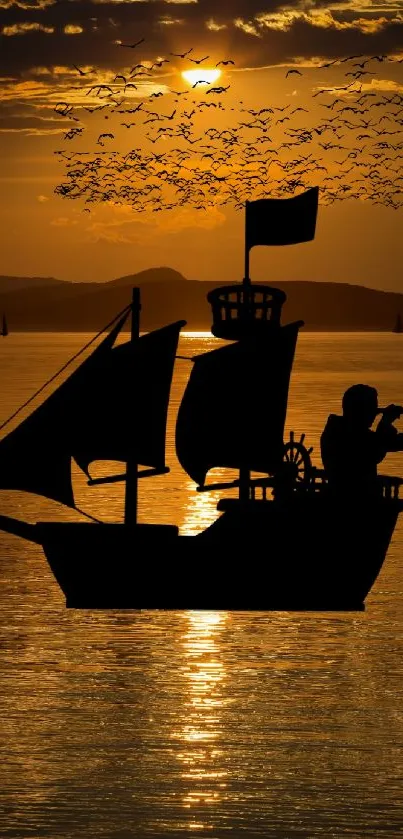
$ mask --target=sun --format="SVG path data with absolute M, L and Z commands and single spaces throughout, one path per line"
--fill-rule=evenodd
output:
M 201 67 L 193 69 L 187 70 L 182 72 L 182 76 L 189 84 L 193 86 L 197 83 L 201 85 L 203 83 L 211 84 L 218 80 L 222 72 L 218 69 L 208 69 Z

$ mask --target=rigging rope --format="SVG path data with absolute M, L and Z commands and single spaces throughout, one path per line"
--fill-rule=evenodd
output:
M 74 505 L 74 509 L 82 515 L 93 521 L 98 524 L 103 524 L 104 522 L 100 520 L 88 513 L 84 511 L 79 507 L 75 504 Z
M 132 307 L 130 303 L 105 326 L 84 346 L 73 356 L 54 374 L 31 396 L 12 414 L 0 425 L 0 431 L 7 425 L 29 404 L 55 379 L 96 340 L 121 317 L 126 313 L 128 314 Z

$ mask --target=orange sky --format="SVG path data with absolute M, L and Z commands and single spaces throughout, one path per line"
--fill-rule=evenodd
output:
M 54 2 L 50 0 L 0 0 L 0 115 L 2 244 L 0 274 L 51 275 L 70 280 L 105 280 L 156 265 L 169 265 L 193 280 L 240 280 L 243 273 L 244 201 L 266 196 L 287 197 L 317 183 L 321 189 L 316 241 L 287 248 L 256 248 L 251 255 L 251 278 L 258 280 L 308 279 L 351 282 L 401 291 L 403 176 L 403 43 L 403 1 L 379 4 L 355 0 L 330 4 L 286 4 L 239 0 L 218 5 L 205 0 L 197 2 Z M 201 73 L 187 82 L 182 73 L 188 69 Z M 218 65 L 221 77 L 202 78 Z

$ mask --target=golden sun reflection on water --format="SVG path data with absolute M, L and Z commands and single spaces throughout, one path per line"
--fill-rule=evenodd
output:
M 181 531 L 186 536 L 195 535 L 211 525 L 218 517 L 217 505 L 221 495 L 217 492 L 197 493 L 194 486 L 189 480 L 186 495 L 186 503 Z
M 197 492 L 194 484 L 188 480 L 186 488 L 186 494 L 183 506 L 183 520 L 181 526 L 181 533 L 188 536 L 197 534 L 203 531 L 212 524 L 221 514 L 216 508 L 221 497 L 229 498 L 238 496 L 238 489 L 226 489 L 225 492 L 217 490 L 205 492 Z M 217 468 L 209 472 L 207 479 L 207 483 L 213 484 L 217 482 L 227 482 L 235 480 L 239 475 L 233 470 Z
M 109 837 L 116 839 L 180 839 L 197 836 L 221 839 L 225 836 L 270 839 L 349 837 L 353 839 L 393 839 L 401 834 L 401 673 L 403 516 L 399 519 L 385 563 L 363 613 L 184 612 L 66 610 L 63 597 L 39 547 L 3 533 L 0 566 L 3 598 L 1 614 L 2 676 L 0 683 L 3 748 L 0 796 L 5 816 L 4 837 L 43 839 Z M 291 381 L 285 438 L 305 432 L 316 465 L 320 466 L 320 434 L 329 412 L 339 412 L 343 389 L 361 380 L 378 388 L 383 403 L 396 402 L 403 389 L 403 343 L 394 334 L 347 335 L 302 333 Z M 176 365 L 168 425 L 167 463 L 172 473 L 140 482 L 139 513 L 143 522 L 177 523 L 182 531 L 199 530 L 217 516 L 216 502 L 237 490 L 199 494 L 175 457 L 175 418 L 192 366 L 185 360 Z M 86 336 L 16 333 L 0 358 L 4 384 L 0 411 L 4 419 L 85 342 Z M 123 520 L 123 483 L 89 487 L 84 476 L 72 465 L 77 504 L 105 521 Z M 74 512 L 32 494 L 2 491 L 2 513 L 28 521 L 72 519 Z M 189 357 L 218 347 L 216 338 L 199 336 L 182 338 L 178 354 Z M 381 469 L 389 474 L 402 474 L 402 453 L 390 453 Z M 122 465 L 103 462 L 90 467 L 96 475 L 122 472 Z M 227 470 L 210 470 L 208 482 L 232 480 Z M 194 579 L 204 571 L 189 554 L 187 569 Z M 269 562 L 264 544 L 260 557 L 246 557 L 246 572 L 252 560 Z
M 197 822 L 193 821 L 190 826 L 194 829 L 207 826 L 200 823 L 200 806 L 206 804 L 216 804 L 222 799 L 226 784 L 227 770 L 224 766 L 224 753 L 220 741 L 222 722 L 222 710 L 229 700 L 223 696 L 223 687 L 226 677 L 225 667 L 221 656 L 220 635 L 228 619 L 227 612 L 209 612 L 189 611 L 183 614 L 187 624 L 182 637 L 183 659 L 183 680 L 188 689 L 184 702 L 185 707 L 184 722 L 179 731 L 172 736 L 184 745 L 176 755 L 182 766 L 181 778 L 184 782 L 184 787 L 182 800 L 184 808 L 191 810 L 197 808 Z

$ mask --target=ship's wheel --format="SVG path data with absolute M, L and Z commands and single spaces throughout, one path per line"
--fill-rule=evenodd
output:
M 311 480 L 312 474 L 312 464 L 310 455 L 313 450 L 313 446 L 307 449 L 304 444 L 305 434 L 302 434 L 299 440 L 295 440 L 293 431 L 291 431 L 289 441 L 285 444 L 283 452 L 283 463 L 289 473 L 293 478 L 297 488 L 304 488 L 308 486 Z

